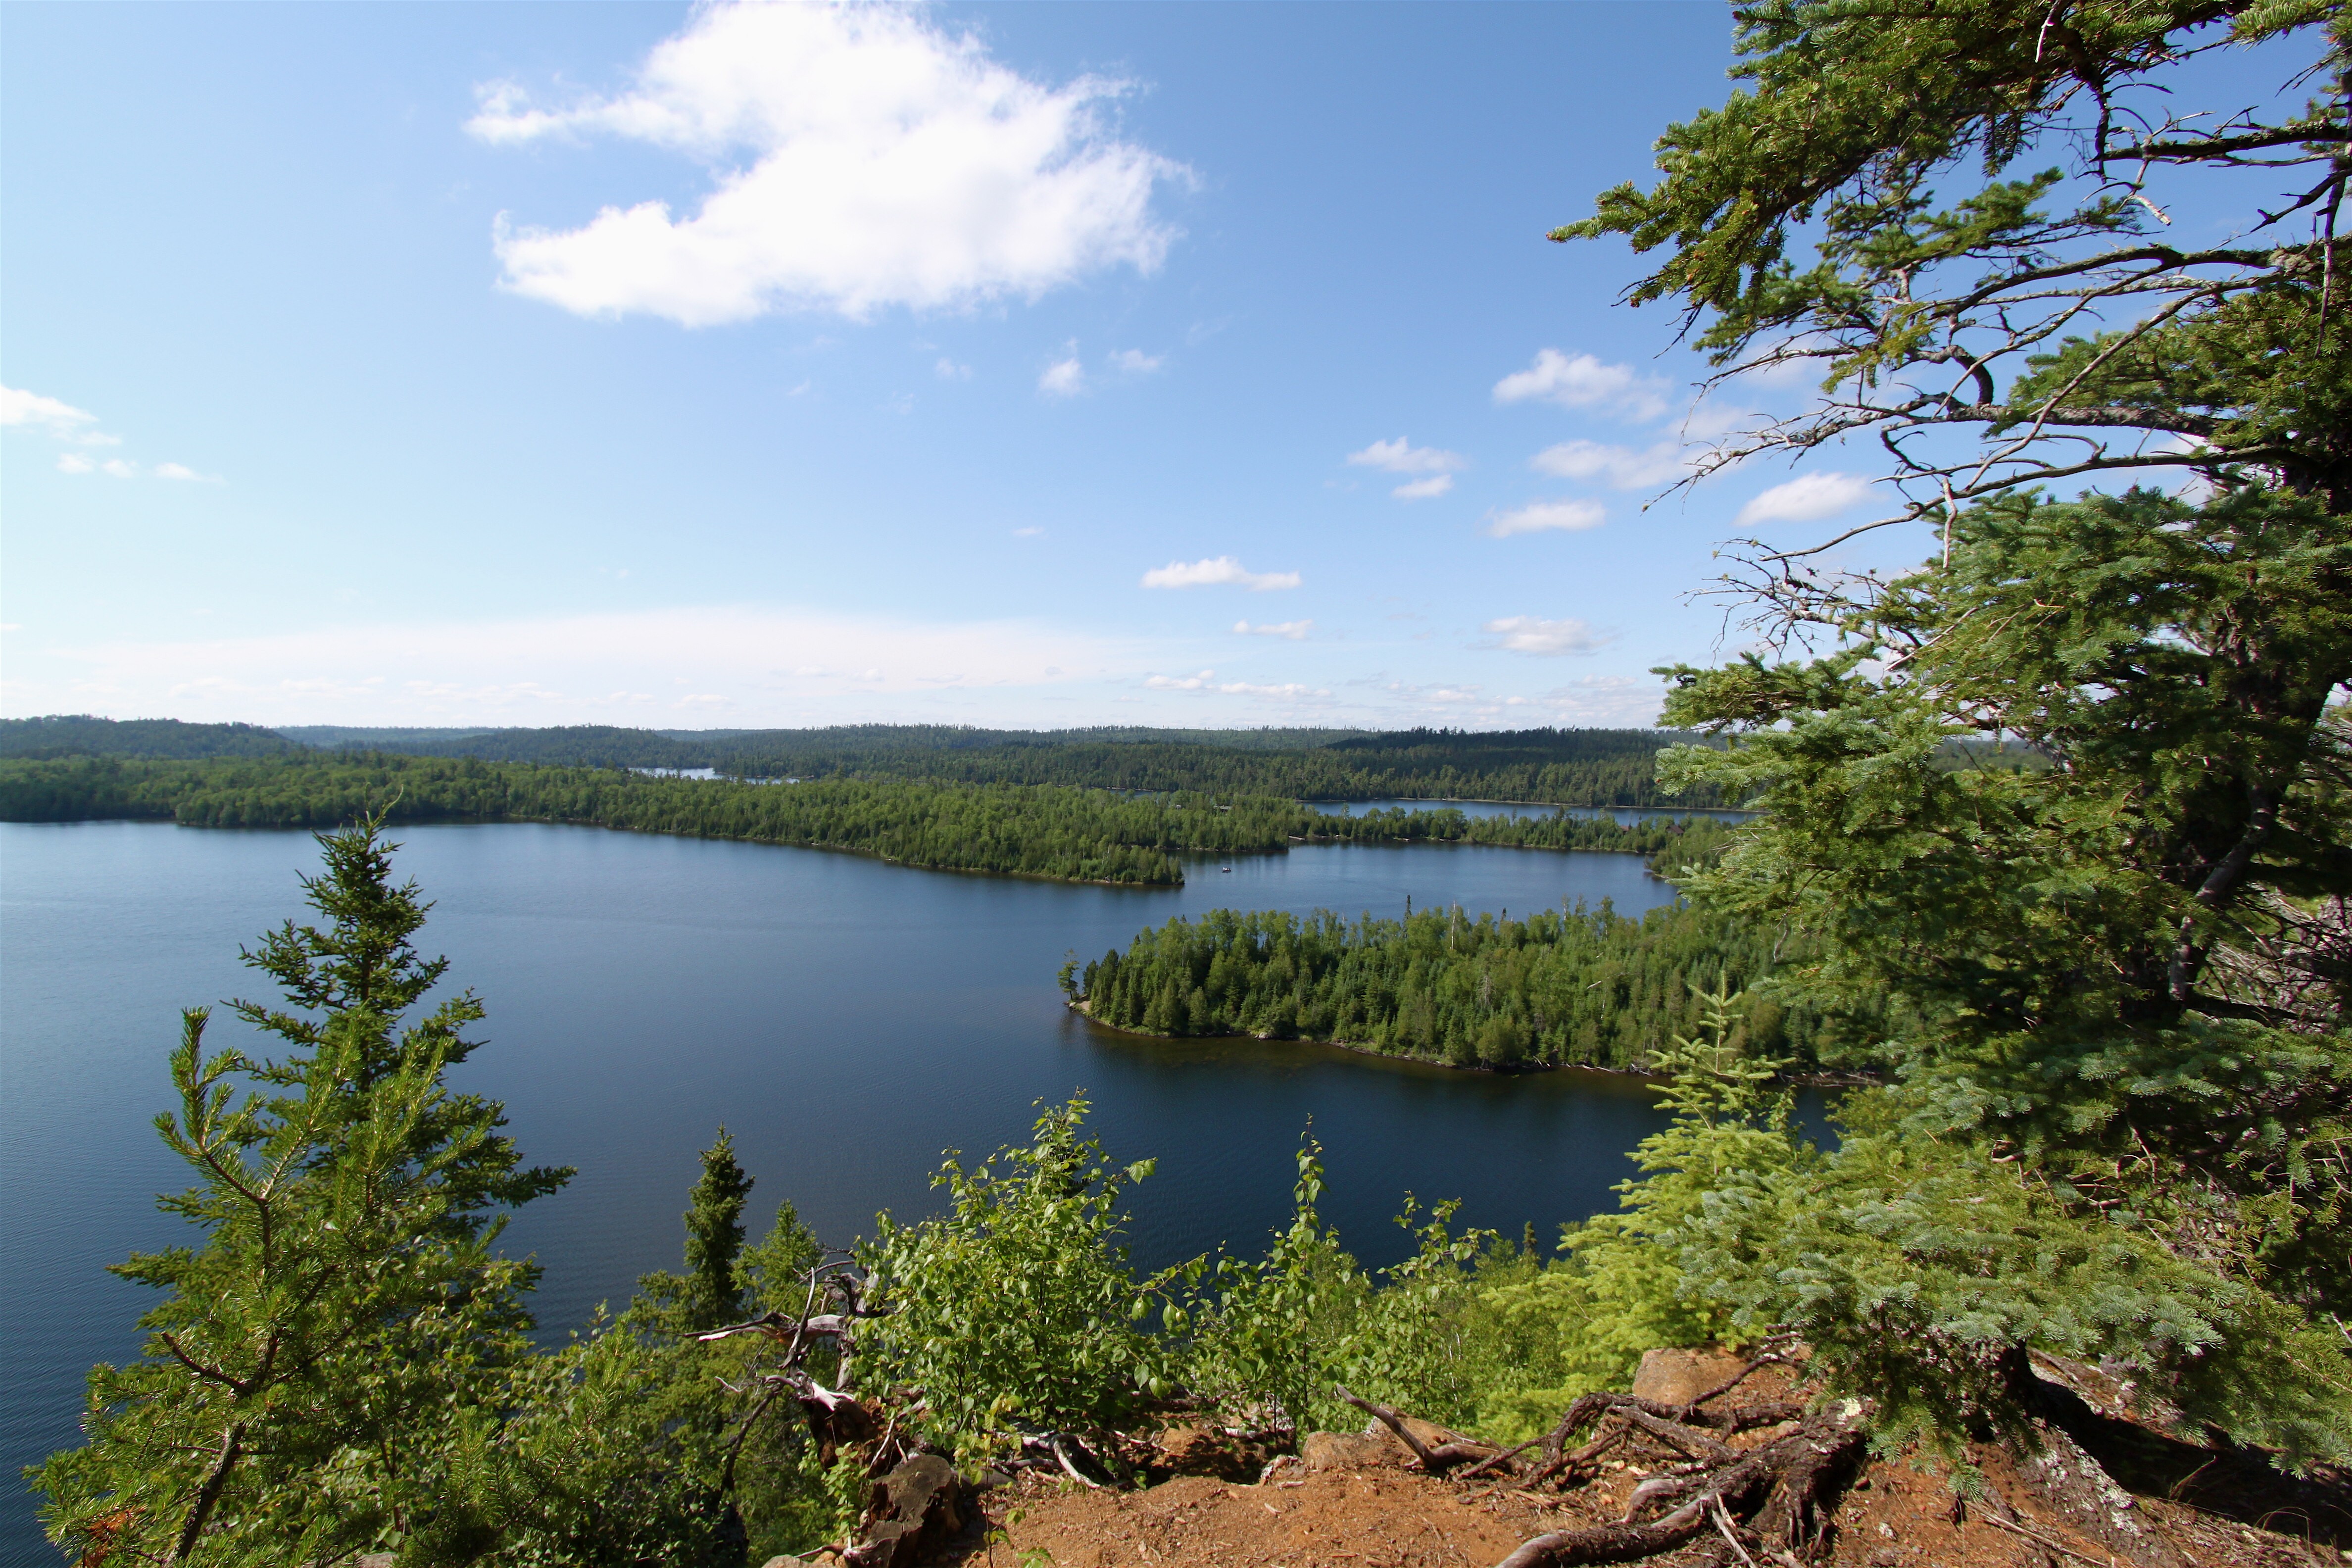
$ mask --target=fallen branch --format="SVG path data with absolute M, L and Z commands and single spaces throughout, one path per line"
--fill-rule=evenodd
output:
M 1450 1441 L 1433 1450 L 1412 1433 L 1403 1415 L 1393 1408 L 1360 1398 L 1341 1386 L 1335 1385 L 1335 1392 L 1342 1400 L 1371 1415 L 1385 1426 L 1410 1449 L 1425 1472 L 1434 1476 L 1465 1462 L 1486 1459 L 1492 1455 L 1494 1446 L 1465 1438 Z
M 2095 1558 L 2064 1545 L 2041 1533 L 1988 1512 L 1981 1516 L 1987 1523 L 2022 1537 L 2046 1549 L 2093 1565 L 2093 1568 L 2114 1568 L 2114 1558 Z

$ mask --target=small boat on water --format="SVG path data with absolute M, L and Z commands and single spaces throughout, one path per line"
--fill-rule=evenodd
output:
M 1229 864 L 1220 867 L 1221 872 L 1226 873 L 1230 873 L 1233 868 Z

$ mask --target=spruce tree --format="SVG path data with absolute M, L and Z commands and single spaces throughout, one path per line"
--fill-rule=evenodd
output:
M 742 1310 L 742 1284 L 736 1268 L 746 1238 L 741 1215 L 753 1183 L 735 1160 L 731 1137 L 721 1125 L 715 1142 L 702 1153 L 702 1173 L 691 1192 L 685 1220 L 688 1287 L 684 1302 L 687 1323 L 691 1330 L 706 1330 L 739 1319 Z
M 163 1142 L 193 1169 L 194 1185 L 158 1201 L 198 1228 L 196 1244 L 133 1257 L 112 1272 L 161 1291 L 141 1361 L 92 1370 L 83 1447 L 57 1454 L 32 1473 L 52 1541 L 71 1552 L 173 1564 L 328 1562 L 397 1540 L 433 1502 L 432 1479 L 472 1406 L 530 1352 L 523 1300 L 539 1271 L 493 1250 L 509 1209 L 561 1185 L 569 1171 L 522 1168 L 497 1103 L 448 1090 L 443 1075 L 474 1047 L 461 1031 L 484 1015 L 470 992 L 410 1016 L 447 963 L 419 959 L 410 942 L 428 910 L 413 883 L 394 885 L 379 817 L 320 838 L 327 867 L 302 885 L 325 926 L 287 924 L 246 957 L 285 991 L 285 1007 L 235 1004 L 241 1017 L 294 1049 L 276 1059 L 205 1047 L 208 1009 L 189 1009 L 171 1067 L 181 1107 L 155 1120 Z

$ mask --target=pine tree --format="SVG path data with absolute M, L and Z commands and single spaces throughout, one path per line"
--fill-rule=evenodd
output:
M 721 1125 L 715 1143 L 702 1153 L 702 1173 L 691 1192 L 686 1224 L 685 1258 L 688 1283 L 684 1304 L 688 1326 L 703 1331 L 739 1319 L 742 1310 L 742 1284 L 737 1268 L 746 1234 L 740 1220 L 753 1182 L 735 1160 L 731 1137 Z
M 562 1185 L 569 1171 L 521 1168 L 497 1103 L 448 1091 L 443 1075 L 474 1047 L 460 1031 L 484 1015 L 471 993 L 457 994 L 421 1018 L 404 1017 L 446 971 L 446 960 L 421 961 L 409 942 L 428 910 L 413 883 L 394 886 L 380 817 L 320 838 L 327 868 L 302 884 L 327 927 L 285 925 L 246 957 L 284 989 L 287 1007 L 236 1003 L 239 1016 L 295 1048 L 275 1060 L 205 1048 L 208 1009 L 188 1010 L 171 1067 L 181 1109 L 156 1118 L 164 1142 L 195 1172 L 195 1185 L 159 1201 L 201 1231 L 198 1245 L 135 1256 L 111 1271 L 164 1293 L 141 1323 L 149 1335 L 142 1361 L 92 1370 L 83 1447 L 57 1454 L 32 1474 L 52 1540 L 65 1549 L 180 1564 L 333 1561 L 392 1540 L 432 1503 L 431 1478 L 469 1405 L 530 1353 L 523 1299 L 539 1271 L 492 1250 L 509 1209 Z

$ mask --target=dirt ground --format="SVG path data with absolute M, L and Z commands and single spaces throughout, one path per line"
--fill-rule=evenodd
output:
M 963 1562 L 1008 1568 L 1129 1568 L 1146 1563 L 1192 1564 L 1204 1568 L 1307 1568 L 1318 1563 L 1373 1568 L 1491 1568 L 1532 1534 L 1622 1519 L 1626 1499 L 1646 1469 L 1634 1463 L 1556 1499 L 1474 1483 L 1453 1483 L 1389 1468 L 1333 1472 L 1253 1486 L 1188 1476 L 1135 1492 L 1088 1491 L 1070 1484 L 1034 1483 L 989 1496 L 984 1505 L 998 1539 L 971 1544 Z M 1958 1504 L 1946 1479 L 1898 1462 L 1872 1464 L 1838 1509 L 1832 1563 L 1842 1568 L 2103 1568 L 2113 1561 L 2097 1544 L 2021 1504 L 2009 1529 L 1985 1506 Z M 2352 1554 L 2158 1500 L 2141 1503 L 2195 1568 L 2308 1568 L 2352 1560 Z M 1705 1540 L 1649 1563 L 1673 1568 L 1711 1560 L 1714 1543 Z

